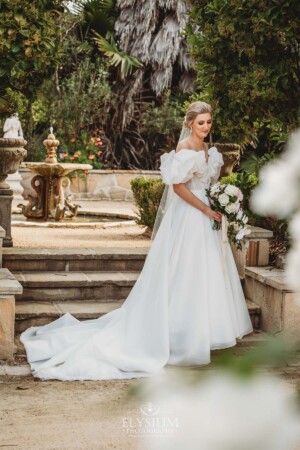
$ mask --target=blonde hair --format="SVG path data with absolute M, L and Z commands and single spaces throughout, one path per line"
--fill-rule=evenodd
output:
M 190 104 L 186 112 L 185 119 L 184 117 L 183 127 L 188 128 L 190 127 L 191 122 L 193 122 L 197 116 L 199 114 L 208 113 L 212 114 L 212 108 L 209 104 L 202 101 L 197 101 Z

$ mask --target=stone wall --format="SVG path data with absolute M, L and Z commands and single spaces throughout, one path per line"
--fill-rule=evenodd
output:
M 268 333 L 277 333 L 282 332 L 290 336 L 300 343 L 300 293 L 293 292 L 287 285 L 286 280 L 286 275 L 284 270 L 270 266 L 265 267 L 246 267 L 245 272 L 245 296 L 256 303 L 261 309 L 261 326 L 262 330 Z

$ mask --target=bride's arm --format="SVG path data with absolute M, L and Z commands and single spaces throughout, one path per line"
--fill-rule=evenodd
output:
M 222 218 L 222 214 L 217 211 L 214 211 L 207 205 L 197 197 L 189 190 L 185 184 L 186 183 L 181 183 L 177 184 L 173 184 L 173 189 L 176 194 L 188 203 L 193 206 L 197 209 L 199 210 L 209 217 L 219 222 Z

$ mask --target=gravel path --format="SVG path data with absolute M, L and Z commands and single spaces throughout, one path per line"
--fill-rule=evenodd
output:
M 146 227 L 137 225 L 123 226 L 104 229 L 98 228 L 50 228 L 22 227 L 12 226 L 12 234 L 14 247 L 40 247 L 44 248 L 55 247 L 81 247 L 130 247 L 146 247 L 150 245 L 150 241 L 149 236 L 145 236 Z M 78 201 L 84 211 L 88 211 L 113 214 L 124 214 L 132 217 L 136 215 L 136 208 L 133 202 L 115 201 Z M 13 205 L 13 210 L 18 211 L 17 205 L 21 200 L 14 200 Z

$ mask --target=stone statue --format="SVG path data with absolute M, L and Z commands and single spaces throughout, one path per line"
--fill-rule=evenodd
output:
M 18 113 L 14 113 L 12 116 L 7 119 L 6 120 L 3 128 L 4 134 L 4 138 L 23 138 L 23 133 L 20 121 L 18 115 Z

